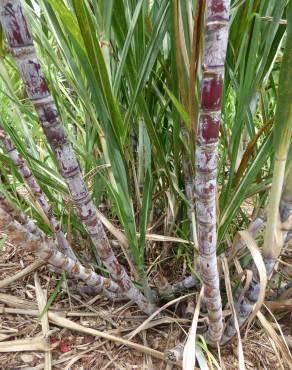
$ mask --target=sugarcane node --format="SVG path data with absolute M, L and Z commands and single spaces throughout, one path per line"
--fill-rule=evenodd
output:
M 49 261 L 54 254 L 55 252 L 53 248 L 47 248 L 49 249 L 45 249 L 44 252 L 45 254 L 46 252 L 46 255 L 44 259 L 44 260 Z
M 2 231 L 6 230 L 8 226 L 11 221 L 11 217 L 4 211 L 1 208 L 0 211 L 1 215 L 0 220 L 0 228 Z
M 119 281 L 122 278 L 124 271 L 123 267 L 122 267 L 116 259 L 115 259 L 109 263 L 110 270 L 113 271 L 114 277 L 115 279 Z
M 63 128 L 59 118 L 59 114 L 56 106 L 54 102 L 52 101 L 45 104 L 43 105 L 42 109 L 46 124 L 46 125 L 50 125 L 50 127 L 55 127 L 59 126 L 59 130 L 62 132 L 65 137 L 65 139 L 67 139 Z
M 12 243 L 19 244 L 25 240 L 26 239 L 25 234 L 23 231 L 15 230 L 15 228 L 11 225 L 10 224 L 7 228 L 7 230 L 9 234 L 9 238 Z
M 122 279 L 122 280 L 115 278 L 117 277 L 112 277 L 113 280 L 116 281 L 121 289 L 122 292 L 126 292 L 130 290 L 131 289 L 131 285 L 132 285 L 130 280 L 128 279 Z M 146 302 L 148 303 L 147 300 Z M 143 304 L 144 306 L 144 301 Z
M 34 252 L 38 250 L 39 248 L 39 240 L 31 238 L 32 239 L 28 240 L 26 249 L 31 252 Z
M 71 270 L 71 273 L 74 274 L 78 274 L 80 270 L 79 264 L 80 263 L 76 260 Z
M 79 217 L 83 220 L 85 221 L 87 227 L 94 228 L 97 226 L 98 226 L 99 222 L 97 216 L 97 215 L 94 211 L 93 213 L 91 208 L 88 208 L 86 214 L 82 206 L 77 208 Z
M 60 126 L 58 128 L 57 125 L 51 126 L 51 124 L 50 124 L 46 126 L 43 126 L 44 132 L 48 141 L 50 141 L 52 146 L 54 149 L 58 148 L 62 148 L 63 145 L 67 144 L 68 141 L 64 131 L 62 130 Z
M 103 282 L 103 286 L 106 290 L 107 289 L 111 286 L 111 280 L 106 278 L 104 278 Z
M 67 264 L 68 260 L 68 258 L 66 256 L 62 255 L 59 259 L 58 257 L 58 262 L 56 263 L 56 267 L 57 267 L 61 269 Z
M 28 58 L 34 54 L 35 52 L 34 46 L 27 46 L 15 47 L 7 46 L 7 52 L 9 52 L 16 60 L 21 61 L 26 58 Z
M 162 291 L 167 290 L 169 284 L 167 279 L 164 277 L 162 273 L 158 272 L 155 276 L 154 278 L 154 282 L 157 288 Z

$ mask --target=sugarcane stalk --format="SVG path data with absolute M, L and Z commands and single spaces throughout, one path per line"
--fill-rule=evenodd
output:
M 287 37 L 279 77 L 278 97 L 275 116 L 274 131 L 274 141 L 275 155 L 273 179 L 268 208 L 267 224 L 265 233 L 263 249 L 263 254 L 268 275 L 270 275 L 277 259 L 280 255 L 283 244 L 283 240 L 281 240 L 281 222 L 279 218 L 280 199 L 283 188 L 288 151 L 291 143 L 292 129 L 292 104 L 291 106 L 292 94 L 291 82 L 292 74 L 291 60 L 292 58 L 292 2 L 289 1 L 287 7 Z M 285 217 L 282 213 L 281 217 Z M 286 185 L 291 186 L 291 184 Z
M 3 29 L 10 47 L 11 52 L 17 64 L 24 82 L 28 96 L 35 107 L 44 132 L 58 163 L 59 170 L 67 185 L 71 196 L 75 204 L 77 214 L 91 238 L 101 260 L 107 268 L 112 278 L 120 287 L 122 292 L 130 299 L 137 303 L 141 310 L 149 314 L 155 310 L 155 305 L 151 303 L 146 299 L 138 288 L 133 284 L 124 268 L 118 261 L 114 254 L 106 235 L 102 224 L 98 218 L 96 208 L 93 203 L 87 187 L 83 179 L 79 164 L 72 147 L 69 141 L 46 80 L 37 57 L 35 49 L 28 25 L 26 21 L 23 9 L 19 0 L 0 0 L 0 17 Z
M 157 275 L 154 280 L 157 290 L 157 296 L 160 298 L 167 298 L 172 297 L 177 294 L 182 292 L 183 291 L 194 287 L 199 290 L 200 284 L 200 282 L 196 277 L 192 276 L 188 276 L 183 279 L 172 284 L 170 284 L 166 278 L 161 274 L 157 274 Z
M 194 288 L 199 291 L 201 283 L 198 278 L 192 275 L 188 276 L 183 279 L 172 284 L 170 284 L 166 278 L 162 274 L 158 274 L 155 279 L 155 283 L 158 293 L 158 297 L 170 297 L 189 289 Z M 243 248 L 245 244 L 244 240 L 240 236 L 240 234 L 237 234 L 230 248 L 222 255 L 227 258 L 228 262 L 231 262 L 238 252 Z M 252 221 L 247 230 L 253 238 L 255 238 L 265 221 L 259 217 Z M 219 256 L 217 259 L 217 263 L 219 275 L 223 274 L 222 273 L 222 266 Z M 291 238 L 290 233 L 289 236 L 287 234 L 286 238 L 287 242 L 289 237 Z
M 202 62 L 201 103 L 197 129 L 195 163 L 196 171 L 196 179 L 195 183 L 196 193 L 196 209 L 199 247 L 200 255 L 200 270 L 204 286 L 205 300 L 208 312 L 209 326 L 205 338 L 210 345 L 216 345 L 220 340 L 223 330 L 222 309 L 216 253 L 217 234 L 216 217 L 217 171 L 218 144 L 221 110 L 221 103 L 228 33 L 230 0 L 209 0 L 206 1 L 204 47 Z
M 9 156 L 21 174 L 24 180 L 32 192 L 44 213 L 47 217 L 55 236 L 57 240 L 60 251 L 71 258 L 76 260 L 77 259 L 70 245 L 62 231 L 60 224 L 53 214 L 52 206 L 48 202 L 42 190 L 37 181 L 33 175 L 30 169 L 27 165 L 8 135 L 0 125 L 0 139 L 4 146 Z
M 281 227 L 283 231 L 289 231 L 292 227 L 291 228 L 292 220 L 292 190 L 291 186 L 292 182 L 292 164 L 291 162 L 291 167 L 286 170 L 289 170 L 284 183 L 284 187 L 281 198 L 279 210 L 280 216 Z M 287 235 L 285 238 L 285 242 L 287 242 Z
M 292 235 L 291 230 L 292 198 L 291 191 L 292 171 L 288 169 L 288 173 L 285 180 L 285 170 L 288 151 L 290 146 L 292 129 L 292 105 L 291 107 L 292 93 L 291 83 L 292 75 L 291 61 L 292 57 L 292 3 L 290 0 L 287 7 L 287 36 L 279 78 L 278 97 L 275 117 L 274 132 L 275 157 L 273 178 L 271 191 L 267 213 L 267 221 L 263 247 L 263 254 L 267 275 L 270 276 L 283 247 L 284 243 L 288 241 Z M 235 305 L 239 326 L 242 326 L 248 319 L 258 298 L 260 288 L 257 276 L 255 275 L 247 291 L 242 295 L 240 290 L 236 293 Z M 236 333 L 233 317 L 227 323 L 223 336 L 221 340 L 221 344 L 227 343 Z
M 89 268 L 85 268 L 80 262 L 65 255 L 57 250 L 54 241 L 46 236 L 37 226 L 37 225 L 24 214 L 16 210 L 15 207 L 6 200 L 4 194 L 0 192 L 0 233 L 6 234 L 10 242 L 30 252 L 34 253 L 43 260 L 57 268 L 62 269 L 72 276 L 77 279 L 83 280 L 86 284 L 94 289 L 96 293 L 102 293 L 111 298 L 116 298 L 120 292 L 119 286 L 112 280 L 99 275 Z
M 260 288 L 256 275 L 255 275 L 248 288 L 243 295 L 241 287 L 235 294 L 234 301 L 239 327 L 242 327 L 248 319 L 253 309 L 254 305 L 257 301 Z M 291 187 L 292 179 L 292 173 L 291 169 L 286 178 L 284 186 L 284 190 L 281 197 L 280 206 L 280 214 L 281 224 L 286 226 L 279 231 L 279 239 L 281 239 L 283 243 L 288 243 L 292 237 L 291 227 L 292 201 Z M 224 332 L 220 342 L 221 345 L 224 345 L 232 339 L 237 333 L 233 317 L 231 317 L 226 324 Z M 255 237 L 257 232 L 265 222 L 262 218 L 256 218 L 250 225 L 248 229 L 252 237 Z M 239 238 L 235 238 L 232 249 L 227 253 L 228 259 L 232 259 L 238 249 L 243 247 L 243 241 Z M 264 260 L 267 272 L 267 273 L 271 273 L 276 261 L 274 260 L 272 264 L 269 264 L 270 260 Z M 254 272 L 254 263 L 251 268 Z
M 0 207 L 6 212 L 15 220 L 26 228 L 30 233 L 35 234 L 38 238 L 40 235 L 40 230 L 32 220 L 27 217 L 24 213 L 19 211 L 10 201 L 8 201 L 5 195 L 1 190 L 0 192 Z

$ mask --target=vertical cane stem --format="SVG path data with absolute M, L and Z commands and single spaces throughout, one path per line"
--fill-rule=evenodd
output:
M 291 80 L 292 76 L 292 68 L 291 64 L 292 52 L 292 2 L 289 0 L 287 8 L 287 35 L 285 48 L 279 76 L 278 98 L 275 116 L 274 131 L 274 139 L 275 157 L 273 179 L 268 208 L 268 213 L 266 230 L 264 239 L 263 254 L 265 261 L 268 275 L 271 273 L 274 265 L 281 252 L 283 244 L 283 240 L 278 240 L 281 233 L 279 229 L 280 220 L 279 215 L 280 200 L 284 182 L 287 157 L 291 142 L 292 126 L 292 108 L 291 104 L 292 96 Z
M 220 341 L 223 329 L 222 308 L 219 284 L 219 277 L 217 265 L 216 250 L 217 237 L 216 216 L 217 172 L 218 141 L 221 111 L 221 102 L 223 85 L 224 69 L 228 36 L 229 12 L 230 0 L 208 0 L 206 2 L 204 48 L 202 60 L 201 105 L 197 130 L 195 163 L 196 169 L 196 208 L 201 271 L 204 288 L 205 300 L 208 311 L 209 325 L 206 339 L 212 346 Z

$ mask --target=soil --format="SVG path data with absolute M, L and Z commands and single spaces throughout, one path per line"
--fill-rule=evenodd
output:
M 49 328 L 49 341 L 51 348 L 53 369 L 70 369 L 75 370 L 104 369 L 171 369 L 166 363 L 153 357 L 110 341 L 105 340 L 86 334 L 59 327 L 50 323 Z M 41 283 L 42 288 L 46 290 L 48 298 L 56 291 L 56 296 L 50 308 L 58 311 L 62 314 L 71 313 L 69 319 L 84 326 L 113 334 L 120 337 L 125 336 L 140 325 L 146 318 L 135 306 L 128 303 L 113 303 L 99 296 L 94 297 L 83 294 L 69 283 L 63 283 L 62 287 L 57 293 L 55 288 L 60 278 L 58 274 L 51 271 L 45 265 L 37 269 L 37 274 Z M 23 311 L 19 313 L 2 313 L 0 317 L 0 338 L 2 342 L 42 336 L 42 330 L 40 321 L 37 315 L 28 315 L 28 307 L 34 306 L 37 310 L 37 303 L 34 278 L 35 271 L 4 288 L 0 288 L 0 293 L 25 300 L 19 307 L 14 303 L 8 303 L 4 296 L 0 300 L 0 309 L 18 307 Z M 248 330 L 242 330 L 242 343 L 244 352 L 246 369 L 290 369 L 280 350 L 259 323 L 255 322 Z M 167 320 L 159 320 L 160 324 L 142 331 L 131 340 L 161 352 L 172 347 L 184 339 L 191 322 L 186 320 L 185 308 L 189 306 L 186 299 L 176 306 L 174 304 L 171 311 L 166 311 Z M 0 369 L 6 370 L 27 369 L 43 369 L 44 359 L 44 353 L 30 350 L 23 352 L 2 352 L 0 347 Z M 6 243 L 1 246 L 0 263 L 1 279 L 12 276 L 36 260 L 33 256 L 16 249 L 13 245 Z M 213 351 L 213 355 L 218 364 L 219 368 L 229 370 L 239 368 L 237 356 L 237 345 L 236 341 L 221 350 L 220 357 L 217 351 Z M 286 336 L 292 335 L 290 312 L 283 313 L 279 322 Z M 205 357 L 211 356 L 211 352 L 205 353 Z M 213 361 L 213 369 L 218 368 Z

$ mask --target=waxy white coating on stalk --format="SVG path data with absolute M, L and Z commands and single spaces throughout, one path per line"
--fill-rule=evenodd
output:
M 196 204 L 197 230 L 200 255 L 200 267 L 204 288 L 204 297 L 208 312 L 209 326 L 205 338 L 212 346 L 219 342 L 223 331 L 223 320 L 216 252 L 217 243 L 216 210 L 218 144 L 221 110 L 221 103 L 225 62 L 227 46 L 230 0 L 206 0 L 204 47 L 202 62 L 201 105 L 197 129 L 195 161 L 196 171 Z
M 97 212 L 85 183 L 77 160 L 74 152 L 66 134 L 55 104 L 51 95 L 44 75 L 36 55 L 29 29 L 19 0 L 0 0 L 0 19 L 11 49 L 11 52 L 15 59 L 25 84 L 28 95 L 35 107 L 47 139 L 56 157 L 60 171 L 68 187 L 71 196 L 75 204 L 77 214 L 89 234 L 94 245 L 102 261 L 107 268 L 113 280 L 115 280 L 120 287 L 122 292 L 130 299 L 137 303 L 141 310 L 149 314 L 155 310 L 155 305 L 151 304 L 135 286 L 130 279 L 123 266 L 119 263 L 114 254 L 108 240 L 103 227 L 97 216 Z
M 9 240 L 19 246 L 38 255 L 42 259 L 52 265 L 65 271 L 74 277 L 83 281 L 94 288 L 96 292 L 101 292 L 111 298 L 115 297 L 115 293 L 119 292 L 119 286 L 111 280 L 96 274 L 93 270 L 83 267 L 79 261 L 71 259 L 71 258 L 56 250 L 55 245 L 53 240 L 49 239 L 28 217 L 21 213 L 19 213 L 18 217 L 14 218 L 14 214 L 9 213 L 15 208 L 7 202 L 4 195 L 0 192 L 0 232 L 7 235 Z M 32 228 L 30 224 L 34 224 L 34 228 Z M 17 218 L 21 223 L 16 220 Z
M 32 220 L 28 218 L 25 214 L 16 209 L 6 198 L 4 194 L 0 190 L 0 206 L 14 219 L 19 223 L 22 225 L 24 225 L 27 230 L 31 233 L 36 234 L 34 235 L 40 236 L 40 230 Z
M 63 253 L 76 261 L 76 257 L 72 249 L 64 235 L 62 231 L 59 223 L 53 214 L 52 208 L 46 199 L 44 194 L 37 181 L 21 156 L 16 147 L 9 137 L 0 126 L 0 139 L 7 151 L 9 156 L 18 169 L 27 184 L 31 190 L 40 206 L 47 217 L 58 242 L 58 245 L 62 253 Z

